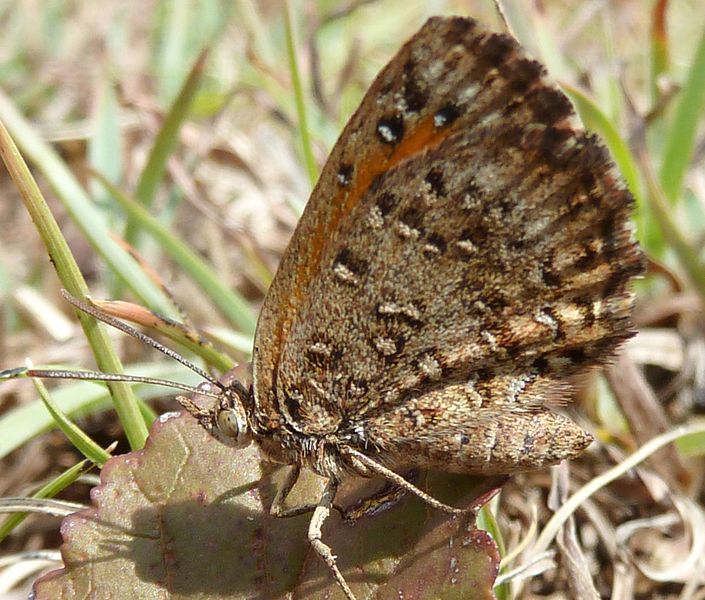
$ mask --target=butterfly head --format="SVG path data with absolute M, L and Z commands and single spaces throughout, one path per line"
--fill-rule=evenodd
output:
M 181 397 L 177 399 L 187 411 L 197 419 L 207 432 L 224 444 L 230 447 L 245 447 L 252 441 L 252 432 L 248 419 L 247 407 L 250 403 L 250 395 L 246 387 L 236 379 L 229 380 L 227 373 L 225 378 L 216 383 L 210 382 L 204 382 L 197 389 L 192 398 Z M 213 397 L 217 398 L 215 405 L 211 410 L 202 407 L 212 402 Z

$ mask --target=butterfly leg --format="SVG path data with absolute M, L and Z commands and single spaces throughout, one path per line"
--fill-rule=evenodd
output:
M 407 489 L 399 486 L 392 482 L 386 481 L 384 487 L 370 496 L 361 499 L 351 505 L 341 509 L 341 513 L 342 517 L 345 521 L 353 523 L 362 518 L 368 516 L 373 516 L 389 509 L 397 504 L 409 493 Z M 407 481 L 414 478 L 418 475 L 418 470 L 414 469 L 405 474 L 404 477 Z
M 301 468 L 300 465 L 293 465 L 287 476 L 282 486 L 277 492 L 269 510 L 269 514 L 277 518 L 288 518 L 311 512 L 317 508 L 318 504 L 314 503 L 310 503 L 290 508 L 283 507 L 285 502 L 292 489 L 298 480 Z M 331 506 L 336 510 L 345 518 L 345 509 L 337 505 Z M 355 520 L 359 517 L 357 515 L 349 520 Z
M 343 452 L 352 460 L 352 464 L 363 474 L 373 473 L 395 484 L 405 490 L 416 495 L 422 500 L 434 508 L 452 514 L 466 514 L 470 512 L 474 512 L 473 508 L 462 509 L 451 506 L 441 502 L 409 482 L 400 475 L 378 463 L 360 452 L 350 448 L 348 448 Z
M 309 525 L 308 534 L 309 541 L 316 552 L 328 566 L 337 582 L 349 600 L 356 600 L 356 598 L 345 580 L 336 563 L 336 557 L 329 546 L 322 542 L 322 533 L 321 531 L 323 524 L 330 514 L 331 508 L 333 508 L 333 502 L 338 486 L 338 482 L 331 478 L 326 485 L 320 500 L 315 510 Z
M 299 478 L 300 470 L 300 465 L 293 465 L 287 476 L 282 486 L 277 492 L 269 510 L 270 515 L 279 518 L 285 518 L 297 516 L 305 513 L 314 511 L 318 504 L 307 504 L 291 508 L 285 508 L 284 503 L 289 494 Z

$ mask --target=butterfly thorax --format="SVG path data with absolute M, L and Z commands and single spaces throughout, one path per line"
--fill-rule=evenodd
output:
M 253 438 L 267 459 L 273 462 L 284 464 L 296 464 L 306 467 L 323 476 L 340 478 L 344 472 L 349 470 L 349 466 L 345 462 L 340 452 L 341 442 L 340 436 L 336 432 L 315 434 L 298 431 L 284 418 L 274 420 L 268 419 L 264 422 L 253 414 Z

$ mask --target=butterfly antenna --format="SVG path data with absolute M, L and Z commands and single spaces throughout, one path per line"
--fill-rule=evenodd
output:
M 223 385 L 205 371 L 176 352 L 165 346 L 153 338 L 143 333 L 129 325 L 101 311 L 89 303 L 80 300 L 71 295 L 68 291 L 62 289 L 61 293 L 64 298 L 76 308 L 98 320 L 150 346 L 165 355 L 180 363 L 200 376 L 205 380 L 217 386 L 222 389 Z M 113 378 L 112 381 L 118 381 Z
M 164 379 L 126 374 L 108 373 L 98 371 L 51 369 L 36 369 L 30 366 L 10 369 L 0 371 L 0 380 L 29 377 L 53 379 L 71 379 L 89 381 L 141 383 L 168 387 L 215 398 L 219 398 L 220 394 L 211 393 L 190 385 Z

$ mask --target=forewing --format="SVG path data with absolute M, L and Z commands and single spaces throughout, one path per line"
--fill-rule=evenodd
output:
M 632 201 L 601 144 L 575 127 L 570 101 L 546 80 L 541 65 L 525 57 L 518 45 L 505 35 L 489 33 L 467 18 L 433 18 L 407 43 L 378 76 L 334 148 L 286 252 L 263 307 L 257 329 L 254 362 L 255 395 L 260 414 L 311 436 L 337 433 L 352 443 L 364 441 L 364 420 L 382 419 L 411 400 L 469 382 L 479 382 L 479 402 L 502 403 L 504 413 L 535 411 L 554 383 L 610 357 L 617 344 L 630 335 L 631 296 L 627 281 L 641 270 L 641 258 L 628 221 Z

